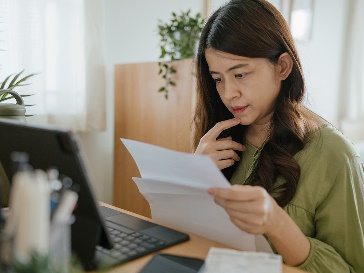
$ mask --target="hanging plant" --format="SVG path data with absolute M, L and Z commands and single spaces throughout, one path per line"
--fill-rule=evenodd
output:
M 160 19 L 158 25 L 160 40 L 160 51 L 159 74 L 164 80 L 164 85 L 157 91 L 164 93 L 165 98 L 168 99 L 169 87 L 176 86 L 176 82 L 173 79 L 173 75 L 178 73 L 172 63 L 177 60 L 194 57 L 197 43 L 204 24 L 204 20 L 199 12 L 195 15 L 191 15 L 191 11 L 187 10 L 186 12 L 181 11 L 180 15 L 172 11 L 172 19 L 168 22 L 162 22 Z

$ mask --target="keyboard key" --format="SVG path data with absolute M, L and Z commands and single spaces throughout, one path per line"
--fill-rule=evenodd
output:
M 114 237 L 116 238 L 112 238 L 113 242 L 116 243 L 121 242 L 123 239 L 119 237 Z
M 146 241 L 150 239 L 152 237 L 146 236 L 148 235 L 143 235 L 140 237 L 138 238 L 142 240 L 145 241 Z
M 119 252 L 124 253 L 131 251 L 131 249 L 127 247 L 123 247 L 119 249 Z
M 135 249 L 134 248 L 138 247 L 138 245 L 134 243 L 132 243 L 127 246 L 131 249 Z
M 150 244 L 145 242 L 144 242 L 140 244 L 140 246 L 146 248 L 147 249 L 151 249 L 155 248 L 155 245 Z
M 108 221 L 107 223 L 106 221 L 106 225 L 110 228 L 112 228 L 124 233 L 129 234 L 131 234 L 135 232 L 134 230 L 124 227 L 120 225 L 115 224 Z
M 134 236 L 133 237 L 137 238 L 143 235 L 144 234 L 138 233 L 140 232 L 136 232 L 130 235 Z
M 110 254 L 111 252 L 111 250 L 104 248 L 100 251 L 106 254 Z
M 127 255 L 129 257 L 134 257 L 139 255 L 137 252 L 132 250 L 133 251 L 130 251 L 124 254 Z
M 109 254 L 114 258 L 118 259 L 122 259 L 123 260 L 128 258 L 129 257 L 124 254 L 116 251 L 114 251 Z
M 139 239 L 135 239 L 133 242 L 137 244 L 139 244 L 143 242 L 143 241 Z
M 114 229 L 114 230 L 109 231 L 109 235 L 110 234 L 116 235 L 122 233 L 119 231 Z
M 135 239 L 135 238 L 129 235 L 130 236 L 123 237 L 124 239 L 130 241 L 134 241 Z
M 147 242 L 149 243 L 153 243 L 151 244 L 158 242 L 158 240 L 154 238 L 150 238 Z
M 124 246 L 127 245 L 131 244 L 130 243 L 130 241 L 125 240 L 121 240 L 123 241 L 120 241 L 120 244 Z
M 146 251 L 146 248 L 142 247 L 139 247 L 133 250 L 136 251 L 138 253 L 142 253 Z
M 115 244 L 114 245 L 114 249 L 120 249 L 124 246 L 122 245 L 117 243 Z

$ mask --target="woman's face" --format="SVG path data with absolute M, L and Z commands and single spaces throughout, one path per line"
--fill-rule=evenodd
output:
M 249 58 L 234 55 L 208 48 L 205 52 L 205 55 L 209 68 L 210 73 L 215 82 L 217 90 L 221 99 L 225 105 L 234 116 L 240 118 L 241 124 L 245 125 L 258 124 L 264 124 L 270 121 L 274 110 L 277 97 L 281 87 L 281 80 L 274 65 L 266 59 L 262 58 Z

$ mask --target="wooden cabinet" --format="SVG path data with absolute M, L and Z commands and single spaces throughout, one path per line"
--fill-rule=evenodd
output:
M 149 205 L 137 189 L 132 177 L 141 177 L 134 161 L 119 138 L 132 139 L 180 151 L 191 152 L 191 124 L 193 112 L 195 83 L 193 73 L 193 59 L 186 59 L 175 63 L 177 73 L 175 77 L 176 87 L 170 88 L 169 98 L 165 99 L 163 93 L 158 93 L 158 89 L 163 85 L 163 81 L 158 73 L 159 69 L 158 62 L 115 65 L 115 96 L 114 139 L 114 183 L 113 202 L 115 206 L 149 217 L 150 213 Z

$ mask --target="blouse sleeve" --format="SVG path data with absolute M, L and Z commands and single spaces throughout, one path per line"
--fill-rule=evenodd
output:
M 364 223 L 364 166 L 360 161 L 360 157 L 353 157 L 339 170 L 334 183 L 327 196 L 322 203 L 318 205 L 315 215 L 315 225 L 317 233 L 313 238 L 308 238 L 311 245 L 311 249 L 308 257 L 304 263 L 299 266 L 300 268 L 310 272 L 353 273 L 364 273 L 364 237 L 363 233 Z

